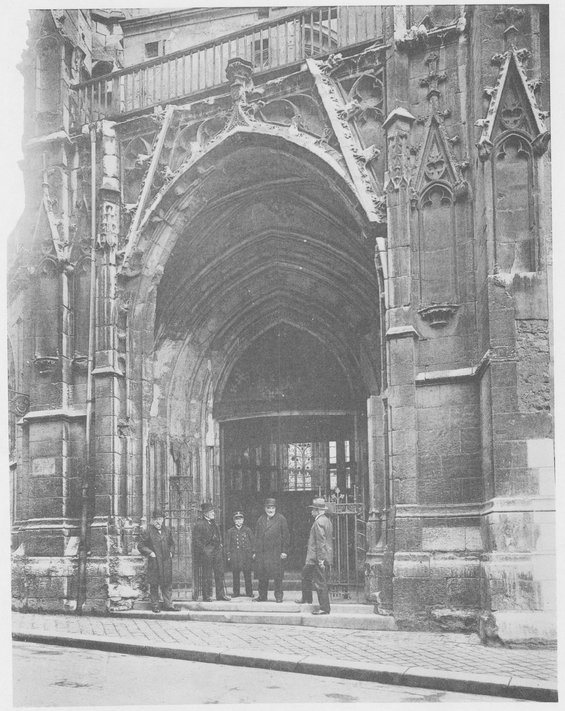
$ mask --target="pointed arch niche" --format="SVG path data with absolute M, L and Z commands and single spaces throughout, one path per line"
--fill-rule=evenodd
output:
M 543 119 L 547 116 L 538 106 L 524 68 L 528 55 L 521 50 L 512 49 L 499 57 L 501 66 L 496 86 L 487 91 L 491 98 L 486 117 L 476 123 L 483 128 L 477 146 L 479 157 L 484 162 L 490 159 L 491 163 L 494 267 L 496 271 L 510 273 L 538 271 L 539 265 L 539 218 L 537 200 L 539 167 L 541 158 L 547 149 L 550 136 Z
M 457 302 L 454 201 L 451 189 L 443 183 L 432 183 L 423 193 L 418 204 L 418 229 L 419 303 L 424 306 Z
M 501 272 L 536 272 L 537 254 L 537 242 L 535 212 L 533 196 L 534 190 L 531 144 L 526 137 L 517 133 L 506 133 L 501 135 L 494 145 L 492 168 L 493 192 L 493 211 L 495 238 L 494 243 L 494 252 L 495 263 Z
M 458 285 L 458 247 L 466 238 L 466 223 L 468 187 L 454 158 L 444 126 L 438 116 L 432 115 L 428 120 L 424 134 L 423 147 L 417 162 L 413 187 L 412 210 L 412 249 L 415 254 L 415 264 L 414 301 L 419 304 L 418 312 L 424 321 L 434 328 L 446 326 L 457 310 L 461 296 Z

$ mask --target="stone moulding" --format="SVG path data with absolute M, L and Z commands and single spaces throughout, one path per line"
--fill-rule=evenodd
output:
M 406 338 L 410 337 L 414 338 L 418 338 L 420 337 L 418 333 L 415 328 L 411 325 L 404 326 L 398 326 L 387 329 L 385 336 L 390 339 L 397 338 Z
M 51 410 L 43 410 L 29 411 L 23 417 L 21 421 L 25 423 L 38 420 L 63 419 L 82 419 L 86 417 L 86 412 L 83 410 L 57 409 Z

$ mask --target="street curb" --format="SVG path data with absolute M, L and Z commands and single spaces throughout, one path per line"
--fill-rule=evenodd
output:
M 374 682 L 411 687 L 417 687 L 455 692 L 493 695 L 524 700 L 554 702 L 558 700 L 557 686 L 544 681 L 509 676 L 469 674 L 401 665 L 352 662 L 335 662 L 326 657 L 310 655 L 287 655 L 274 652 L 250 653 L 247 649 L 243 650 L 208 647 L 180 647 L 175 644 L 161 643 L 157 645 L 110 639 L 104 637 L 83 635 L 57 635 L 46 633 L 12 632 L 12 640 L 17 641 L 48 644 L 120 653 L 248 667 Z

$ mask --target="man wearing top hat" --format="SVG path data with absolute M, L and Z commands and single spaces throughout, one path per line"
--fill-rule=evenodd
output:
M 302 598 L 297 603 L 312 603 L 312 586 L 316 589 L 320 609 L 311 612 L 315 615 L 325 615 L 330 614 L 330 605 L 328 589 L 328 579 L 330 566 L 333 559 L 332 542 L 333 530 L 332 523 L 326 515 L 327 504 L 323 498 L 315 498 L 310 508 L 314 520 L 310 531 L 305 564 L 302 571 Z
M 149 526 L 142 533 L 138 546 L 139 552 L 148 558 L 147 575 L 147 581 L 149 585 L 150 595 L 153 613 L 160 613 L 159 592 L 159 587 L 163 598 L 163 610 L 170 611 L 178 610 L 172 603 L 171 597 L 172 587 L 172 558 L 175 550 L 174 541 L 171 531 L 164 524 L 164 513 L 157 509 L 152 512 Z
M 226 557 L 233 576 L 233 597 L 239 597 L 240 593 L 240 574 L 242 571 L 245 583 L 245 594 L 249 597 L 253 597 L 252 581 L 252 566 L 254 543 L 254 537 L 250 528 L 244 524 L 244 514 L 240 511 L 236 511 L 233 516 L 234 526 L 229 529 L 226 535 Z
M 257 601 L 266 601 L 268 592 L 269 580 L 274 579 L 275 601 L 281 603 L 283 599 L 283 593 L 282 586 L 285 562 L 288 556 L 289 545 L 290 541 L 288 525 L 285 517 L 276 511 L 276 499 L 269 498 L 264 501 L 264 513 L 259 518 L 256 525 L 255 538 L 255 569 L 259 581 Z
M 193 529 L 193 553 L 196 564 L 202 566 L 202 583 L 203 601 L 208 602 L 212 600 L 212 576 L 213 574 L 217 601 L 226 601 L 231 599 L 225 593 L 223 558 L 223 548 L 221 540 L 220 530 L 215 521 L 215 513 L 213 504 L 206 502 L 201 505 L 202 518 L 197 521 Z

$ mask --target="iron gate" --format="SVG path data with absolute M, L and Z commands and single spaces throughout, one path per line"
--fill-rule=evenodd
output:
M 175 554 L 173 560 L 173 596 L 177 599 L 188 599 L 195 582 L 195 577 L 192 562 L 192 528 L 197 519 L 200 506 L 198 493 L 193 490 L 193 482 L 192 477 L 184 476 L 178 476 L 169 478 L 169 500 L 166 513 L 175 543 Z
M 359 502 L 333 502 L 329 501 L 329 511 L 333 526 L 333 564 L 330 576 L 330 595 L 332 599 L 353 600 L 364 600 L 364 567 L 366 547 L 366 525 L 363 514 L 363 504 Z

